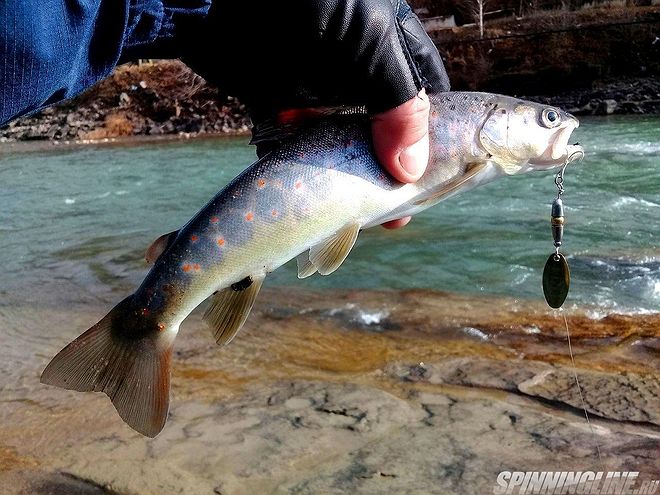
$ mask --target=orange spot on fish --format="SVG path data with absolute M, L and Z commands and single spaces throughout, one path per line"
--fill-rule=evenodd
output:
M 182 270 L 185 272 L 189 272 L 192 268 L 190 264 L 185 264 L 182 266 Z
M 219 238 L 218 240 L 217 238 L 217 243 L 219 246 L 223 246 L 225 243 L 225 242 L 224 238 Z
M 157 323 L 159 324 L 157 326 L 159 331 L 163 331 L 165 329 L 165 325 L 161 323 Z
M 245 216 L 246 221 L 252 221 L 254 218 L 254 216 L 252 212 L 248 212 Z
M 193 267 L 195 271 L 200 271 L 200 264 L 194 264 Z
M 277 210 L 272 210 L 271 215 L 274 217 L 276 217 L 278 214 Z
M 215 216 L 213 216 L 210 218 L 210 222 L 213 223 L 218 223 L 219 221 L 219 217 Z
M 193 234 L 190 238 L 192 242 L 196 242 L 200 239 L 199 238 L 198 236 Z
M 259 188 L 263 188 L 266 184 L 266 181 L 263 179 L 259 179 L 257 182 L 257 184 Z
M 294 185 L 296 189 L 300 189 L 302 186 L 302 182 L 300 181 L 296 181 Z

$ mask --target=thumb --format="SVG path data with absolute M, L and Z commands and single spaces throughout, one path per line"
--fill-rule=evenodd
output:
M 427 166 L 429 157 L 429 142 L 428 127 L 430 104 L 427 94 L 423 88 L 417 96 L 394 108 L 373 116 L 371 123 L 373 143 L 376 156 L 383 167 L 397 180 L 408 183 L 417 181 L 423 174 Z

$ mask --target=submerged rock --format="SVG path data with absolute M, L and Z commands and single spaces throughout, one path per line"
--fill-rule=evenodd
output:
M 657 360 L 639 358 L 656 352 L 659 316 L 634 317 L 616 314 L 596 321 L 578 313 L 568 315 L 578 375 L 592 424 L 586 423 L 558 315 L 534 304 L 487 297 L 477 299 L 429 291 L 378 292 L 374 291 L 331 291 L 315 292 L 264 290 L 260 304 L 237 339 L 227 348 L 217 348 L 197 312 L 188 319 L 176 343 L 173 364 L 171 412 L 166 427 L 156 439 L 144 438 L 123 424 L 105 395 L 70 392 L 38 384 L 38 375 L 50 356 L 105 308 L 45 308 L 2 306 L 0 328 L 21 328 L 20 336 L 42 331 L 44 320 L 50 324 L 48 336 L 8 346 L 28 354 L 7 371 L 0 362 L 3 407 L 0 411 L 3 433 L 0 442 L 0 481 L 6 493 L 57 493 L 53 487 L 64 487 L 72 493 L 202 493 L 232 495 L 263 493 L 315 494 L 320 493 L 412 493 L 473 494 L 491 493 L 500 470 L 601 470 L 640 471 L 640 479 L 657 479 L 660 473 L 656 460 L 660 442 Z M 355 323 L 360 317 L 386 309 L 387 329 Z
M 515 364 L 509 360 L 496 360 L 473 357 L 469 358 L 463 357 L 432 364 L 424 363 L 423 380 L 433 384 L 447 384 L 498 389 L 514 393 L 518 392 L 575 408 L 579 412 L 585 407 L 590 414 L 613 420 L 655 424 L 660 426 L 660 381 L 657 375 L 639 375 L 635 373 L 626 373 L 615 375 L 591 370 L 577 369 L 535 361 L 520 360 Z M 404 380 L 421 381 L 417 367 L 397 364 L 387 369 L 390 374 Z M 579 380 L 580 390 L 576 382 L 576 374 Z

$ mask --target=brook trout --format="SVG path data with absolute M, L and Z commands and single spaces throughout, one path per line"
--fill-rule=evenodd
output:
M 424 176 L 415 184 L 399 184 L 382 170 L 373 154 L 368 117 L 361 115 L 339 116 L 308 124 L 237 176 L 179 230 L 159 237 L 147 251 L 147 260 L 154 264 L 137 291 L 119 303 L 109 314 L 58 353 L 44 371 L 40 381 L 68 389 L 103 392 L 109 396 L 122 419 L 138 432 L 154 438 L 164 427 L 169 407 L 170 367 L 173 344 L 181 323 L 206 298 L 214 296 L 204 319 L 211 325 L 217 344 L 224 345 L 231 341 L 245 322 L 266 274 L 297 256 L 299 277 L 332 274 L 347 257 L 360 231 L 387 221 L 417 213 L 453 195 L 503 176 L 561 166 L 581 147 L 567 144 L 579 121 L 559 109 L 504 96 L 482 93 L 452 92 L 431 96 L 430 137 L 430 161 Z

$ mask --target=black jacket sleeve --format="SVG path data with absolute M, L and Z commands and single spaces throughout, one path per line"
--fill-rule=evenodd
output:
M 236 96 L 249 107 L 254 122 L 269 118 L 282 109 L 318 106 L 366 105 L 370 112 L 375 113 L 394 107 L 412 98 L 423 86 L 429 93 L 449 90 L 449 82 L 440 56 L 415 15 L 404 0 L 293 0 L 277 2 L 266 0 L 248 2 L 216 0 L 204 22 L 198 27 L 198 36 L 188 37 L 194 44 L 184 48 L 184 59 L 194 70 L 228 94 Z

